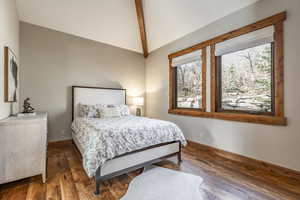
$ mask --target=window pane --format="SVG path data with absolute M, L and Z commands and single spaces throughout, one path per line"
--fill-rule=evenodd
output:
M 201 95 L 202 87 L 202 79 L 201 64 L 200 60 L 197 60 L 177 67 L 177 107 L 180 108 L 198 108 L 198 109 L 202 107 L 202 93 Z
M 247 111 L 256 112 L 272 112 L 272 45 L 270 44 L 263 45 L 228 54 L 222 56 L 222 100 L 221 105 L 222 109 L 229 110 Z

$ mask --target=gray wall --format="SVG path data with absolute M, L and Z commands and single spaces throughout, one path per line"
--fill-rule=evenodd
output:
M 126 88 L 128 95 L 143 95 L 145 91 L 145 62 L 143 56 L 140 54 L 119 48 L 59 32 L 26 23 L 20 22 L 20 53 L 22 66 L 20 74 L 20 79 L 21 83 L 20 92 L 21 105 L 23 100 L 27 97 L 31 98 L 32 106 L 41 111 L 47 111 L 49 115 L 49 140 L 52 141 L 62 140 L 70 138 L 71 106 L 71 86 L 74 85 Z
M 0 119 L 6 118 L 13 112 L 17 112 L 17 103 L 12 104 L 16 109 L 12 109 L 11 103 L 5 103 L 4 100 L 4 47 L 7 46 L 15 53 L 18 58 L 19 56 L 19 23 L 15 0 L 0 0 Z
M 146 81 L 147 103 L 147 116 L 154 117 L 173 121 L 181 127 L 188 139 L 232 152 L 273 163 L 293 169 L 300 170 L 300 99 L 300 91 L 299 93 L 300 79 L 299 55 L 300 49 L 300 0 L 261 0 L 251 6 L 230 15 L 176 41 L 153 52 L 146 61 Z M 224 33 L 278 13 L 285 10 L 288 12 L 288 18 L 285 22 L 285 96 L 285 109 L 288 120 L 288 127 L 253 124 L 236 122 L 176 115 L 170 115 L 167 113 L 168 107 L 168 54 L 182 49 Z

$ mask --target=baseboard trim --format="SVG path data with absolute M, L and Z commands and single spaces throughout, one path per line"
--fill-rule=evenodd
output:
M 53 141 L 48 143 L 48 146 L 58 146 L 72 144 L 72 140 L 70 139 L 66 140 L 56 141 Z
M 268 171 L 274 171 L 280 174 L 290 177 L 296 178 L 300 181 L 300 172 L 293 169 L 291 169 L 277 165 L 260 160 L 259 160 L 245 156 L 227 151 L 202 144 L 192 141 L 188 140 L 188 145 L 193 148 L 197 148 L 223 157 L 229 159 L 240 162 L 245 164 L 254 166 L 257 168 L 261 168 Z

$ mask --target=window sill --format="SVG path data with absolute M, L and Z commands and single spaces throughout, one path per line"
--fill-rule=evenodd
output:
M 170 114 L 184 115 L 189 116 L 200 117 L 217 119 L 234 121 L 254 123 L 272 125 L 279 125 L 283 126 L 287 125 L 287 119 L 284 117 L 279 117 L 263 115 L 248 114 L 232 113 L 228 113 L 208 112 L 204 112 L 186 109 L 169 109 L 168 112 Z

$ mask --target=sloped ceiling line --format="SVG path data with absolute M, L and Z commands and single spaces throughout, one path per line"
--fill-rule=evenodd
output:
M 142 0 L 135 0 L 135 4 L 136 8 L 137 18 L 139 26 L 141 40 L 144 56 L 146 58 L 147 58 L 149 53 L 148 52 L 148 47 L 147 40 L 146 29 L 145 25 L 144 16 Z
M 85 1 L 81 0 L 16 0 L 20 22 L 21 21 L 44 27 L 69 34 L 122 48 L 144 54 L 146 56 L 151 52 L 161 47 L 185 36 L 223 17 L 241 9 L 254 3 L 259 0 L 159 0 L 89 0 Z M 137 22 L 137 12 L 140 16 Z

